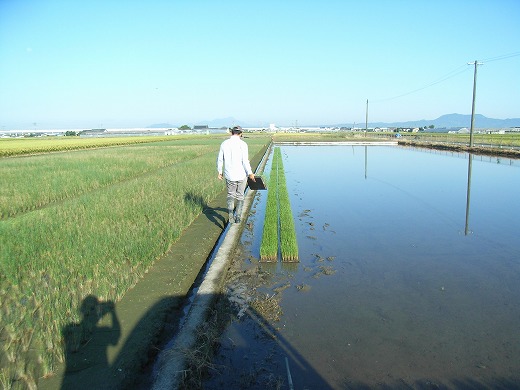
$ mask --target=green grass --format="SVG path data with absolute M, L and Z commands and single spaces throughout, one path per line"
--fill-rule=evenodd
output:
M 54 203 L 70 199 L 89 192 L 102 190 L 103 188 L 127 181 L 140 176 L 152 175 L 159 170 L 174 166 L 180 162 L 195 159 L 213 150 L 215 145 L 194 143 L 190 145 L 184 145 L 179 141 L 175 141 L 175 154 L 171 150 L 169 144 L 158 143 L 153 149 L 148 145 L 139 145 L 107 149 L 84 150 L 80 151 L 40 155 L 29 158 L 25 157 L 17 157 L 0 159 L 0 168 L 4 182 L 8 184 L 0 187 L 0 219 L 11 217 Z
M 1 158 L 2 184 L 0 191 L 0 296 L 0 382 L 3 388 L 31 388 L 37 378 L 51 373 L 64 358 L 61 330 L 67 324 L 80 322 L 79 305 L 86 296 L 95 295 L 102 301 L 118 301 L 169 248 L 179 237 L 184 229 L 201 213 L 204 206 L 223 191 L 222 182 L 216 179 L 215 161 L 220 144 L 225 138 L 194 136 L 190 138 L 127 146 L 47 154 L 34 156 Z M 251 156 L 255 154 L 269 141 L 266 137 L 249 137 L 248 143 Z
M 267 196 L 266 209 L 264 221 L 262 240 L 260 248 L 260 256 L 263 261 L 276 261 L 278 257 L 278 211 L 277 188 L 277 178 L 276 171 L 272 168 L 269 180 Z
M 266 207 L 262 240 L 260 248 L 260 256 L 262 261 L 276 261 L 280 252 L 282 261 L 298 261 L 298 249 L 294 222 L 288 193 L 280 148 L 275 148 L 273 154 Z
M 298 261 L 298 247 L 294 222 L 286 181 L 285 173 L 283 167 L 283 162 L 280 155 L 278 170 L 278 192 L 280 216 L 280 245 L 282 261 Z

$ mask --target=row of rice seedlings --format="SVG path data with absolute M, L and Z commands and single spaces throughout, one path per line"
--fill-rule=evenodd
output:
M 208 140 L 208 144 L 204 146 L 197 145 L 177 146 L 174 141 L 167 143 L 155 143 L 151 145 L 82 151 L 28 157 L 0 159 L 0 168 L 2 172 L 3 184 L 0 188 L 0 220 L 45 206 L 51 203 L 75 197 L 86 192 L 96 190 L 115 183 L 133 178 L 186 160 L 191 159 L 212 151 L 221 140 Z M 172 154 L 172 146 L 176 148 Z
M 260 256 L 262 261 L 276 261 L 280 250 L 282 261 L 298 261 L 298 249 L 294 222 L 288 193 L 280 148 L 275 148 L 274 150 L 271 168 L 271 177 L 269 183 L 268 199 L 267 199 L 262 241 L 260 248 Z
M 298 248 L 294 221 L 289 196 L 286 183 L 285 171 L 284 171 L 282 158 L 280 156 L 278 167 L 278 193 L 280 216 L 280 244 L 282 261 L 290 262 L 294 262 L 298 261 Z
M 260 248 L 260 257 L 262 261 L 276 261 L 278 257 L 278 211 L 277 188 L 277 177 L 275 168 L 271 168 L 271 172 L 269 180 L 263 230 L 262 240 Z
M 0 339 L 2 343 L 0 354 L 0 379 L 8 384 L 4 388 L 32 388 L 37 378 L 50 374 L 64 358 L 61 330 L 71 323 L 80 324 L 79 306 L 86 296 L 95 295 L 102 301 L 118 301 L 169 247 L 202 210 L 205 204 L 222 191 L 222 185 L 215 177 L 215 157 L 218 150 L 216 145 L 210 153 L 125 181 L 28 213 L 0 221 Z M 250 144 L 251 153 L 255 153 L 265 144 L 265 140 Z M 171 148 L 174 157 L 176 148 Z

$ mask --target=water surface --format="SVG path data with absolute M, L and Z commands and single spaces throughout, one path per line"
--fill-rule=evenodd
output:
M 208 388 L 230 385 L 243 370 L 256 371 L 258 380 L 242 387 L 267 386 L 268 375 L 275 376 L 285 389 L 289 387 L 283 358 L 287 356 L 295 388 L 481 388 L 520 388 L 520 208 L 517 203 L 520 192 L 520 161 L 477 156 L 470 158 L 467 154 L 438 152 L 397 147 L 331 146 L 282 146 L 282 152 L 299 245 L 300 263 L 292 266 L 259 264 L 257 260 L 261 236 L 266 194 L 258 191 L 255 214 L 250 217 L 251 228 L 244 236 L 243 269 L 255 267 L 269 275 L 261 290 L 279 296 L 283 314 L 279 322 L 255 321 L 248 317 L 231 324 L 221 341 L 223 345 L 215 364 L 239 366 L 241 370 L 215 375 L 208 382 Z M 266 326 L 272 337 L 265 338 Z

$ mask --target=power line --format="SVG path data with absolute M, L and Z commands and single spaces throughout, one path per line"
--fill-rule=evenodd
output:
M 381 102 L 388 101 L 400 98 L 420 91 L 441 83 L 461 74 L 466 72 L 469 70 L 466 65 L 462 65 L 429 84 L 419 88 L 410 91 L 399 95 L 387 98 L 372 100 L 372 102 Z M 486 62 L 490 62 L 503 60 L 518 56 L 520 56 L 520 52 L 512 52 L 514 53 L 505 54 L 494 57 L 492 57 L 481 60 L 482 63 Z
M 506 54 L 498 56 L 485 59 L 481 60 L 483 62 L 490 62 L 502 60 L 518 56 L 520 56 L 520 52 L 513 52 L 515 53 Z
M 460 74 L 468 71 L 467 65 L 463 65 L 446 74 L 440 78 L 433 82 L 417 89 L 407 92 L 403 94 L 392 97 L 382 99 L 374 100 L 374 102 L 380 102 L 392 100 L 405 96 L 409 95 L 414 93 L 425 89 L 440 83 L 452 78 Z

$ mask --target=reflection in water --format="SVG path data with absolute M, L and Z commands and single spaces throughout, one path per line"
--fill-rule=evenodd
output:
M 467 185 L 467 192 L 466 209 L 465 230 L 465 235 L 469 235 L 469 216 L 470 206 L 471 184 L 472 164 L 473 158 L 473 154 L 469 152 L 468 159 L 468 164 Z
M 367 179 L 367 162 L 368 156 L 367 158 L 368 152 L 368 146 L 365 146 L 365 179 Z

